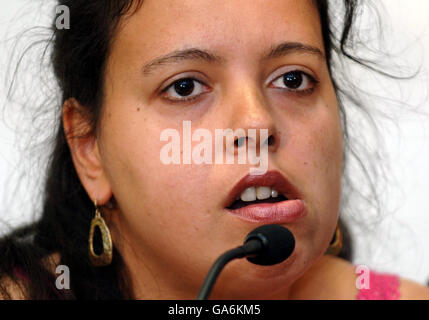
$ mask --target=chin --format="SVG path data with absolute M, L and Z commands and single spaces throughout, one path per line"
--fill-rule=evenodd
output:
M 300 249 L 295 248 L 295 250 L 289 258 L 283 262 L 272 266 L 262 266 L 253 264 L 244 259 L 233 262 L 225 268 L 219 277 L 212 295 L 212 299 L 282 299 L 282 291 L 285 291 L 284 298 L 286 298 L 286 291 L 304 272 L 310 268 L 311 264 L 308 257 L 302 254 Z

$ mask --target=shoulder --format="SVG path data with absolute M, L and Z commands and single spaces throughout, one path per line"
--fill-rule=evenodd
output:
M 355 266 L 347 261 L 337 257 L 328 255 L 324 255 L 318 259 L 314 265 L 299 279 L 295 283 L 292 288 L 291 299 L 320 300 L 355 300 L 359 291 L 356 286 L 357 275 L 355 271 Z
M 374 271 L 364 266 L 352 265 L 354 264 L 337 257 L 326 255 L 320 258 L 300 279 L 298 279 L 292 288 L 292 299 L 317 299 L 354 300 L 358 298 L 377 299 L 397 299 L 408 300 L 429 299 L 429 287 L 424 286 L 412 281 L 400 277 L 396 275 Z M 369 284 L 369 289 L 362 288 L 362 280 L 364 283 L 367 279 Z
M 429 300 L 429 287 L 422 285 L 410 280 L 401 278 L 400 281 L 400 299 L 403 300 Z

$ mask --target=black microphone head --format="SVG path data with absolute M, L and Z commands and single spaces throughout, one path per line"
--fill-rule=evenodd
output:
M 245 239 L 245 243 L 251 240 L 256 239 L 260 240 L 263 244 L 264 248 L 255 256 L 247 257 L 248 261 L 255 264 L 267 266 L 280 263 L 287 259 L 292 253 L 295 247 L 295 240 L 291 231 L 284 227 L 279 225 L 272 224 L 270 225 L 264 225 L 257 228 L 250 232 Z

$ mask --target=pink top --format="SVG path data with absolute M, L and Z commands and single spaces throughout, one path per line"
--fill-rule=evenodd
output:
M 369 274 L 368 283 L 366 286 L 361 287 L 357 296 L 357 300 L 398 300 L 400 296 L 399 288 L 400 282 L 399 277 L 395 275 L 384 273 L 379 273 L 371 270 Z

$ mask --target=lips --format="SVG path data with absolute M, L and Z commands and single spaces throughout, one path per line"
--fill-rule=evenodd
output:
M 225 208 L 228 213 L 245 220 L 253 222 L 274 223 L 291 223 L 306 215 L 306 210 L 300 194 L 295 186 L 292 185 L 282 174 L 277 171 L 269 171 L 263 175 L 248 175 L 241 179 L 233 188 L 228 195 L 224 203 Z M 234 209 L 233 204 L 243 191 L 251 187 L 270 187 L 278 192 L 281 196 L 280 202 L 266 201 L 256 201 L 256 203 Z

